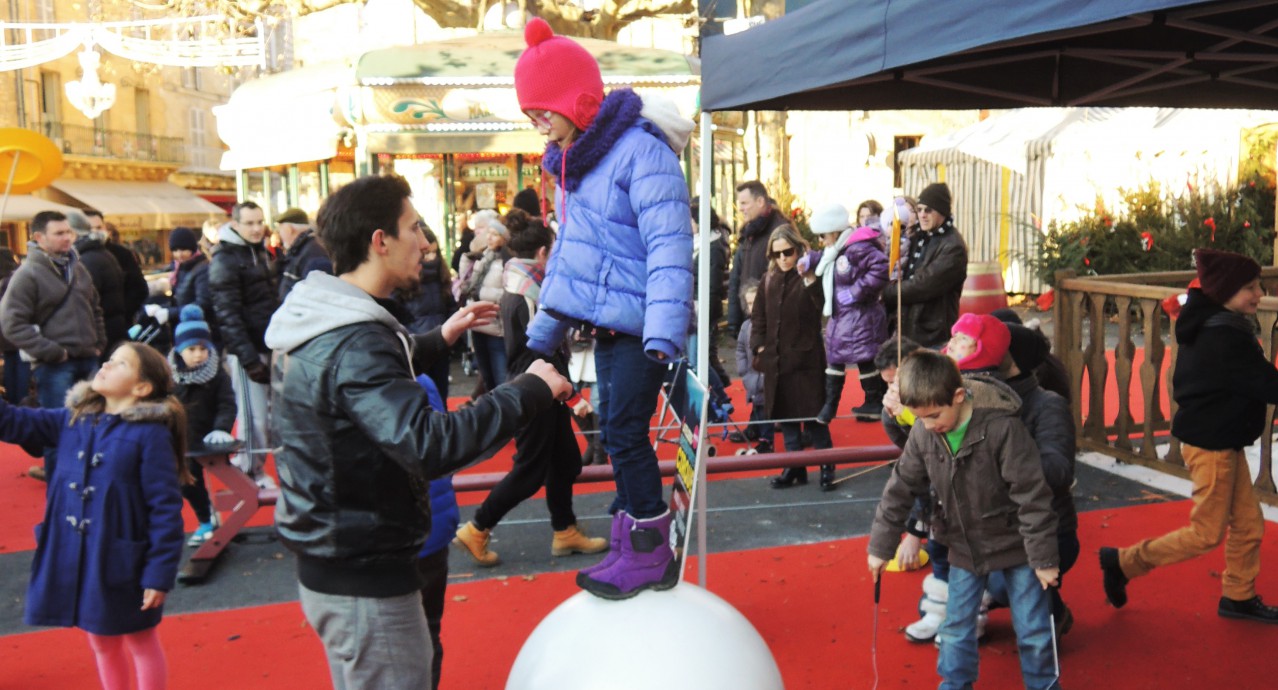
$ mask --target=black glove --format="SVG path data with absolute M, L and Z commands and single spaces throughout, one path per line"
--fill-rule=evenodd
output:
M 270 370 L 268 366 L 258 361 L 250 364 L 244 367 L 246 374 L 251 381 L 260 384 L 270 384 Z

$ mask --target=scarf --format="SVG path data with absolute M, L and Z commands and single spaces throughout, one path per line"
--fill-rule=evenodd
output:
M 546 172 L 559 178 L 565 192 L 575 192 L 580 186 L 581 180 L 605 157 L 617 140 L 634 124 L 638 121 L 643 107 L 642 99 L 631 89 L 615 89 L 606 96 L 593 123 L 569 145 L 571 153 L 554 142 L 548 143 L 542 159 L 542 167 Z
M 483 283 L 493 262 L 498 261 L 504 263 L 507 259 L 507 251 L 504 246 L 500 250 L 485 249 L 480 259 L 472 264 L 472 272 L 468 278 L 460 301 L 466 301 L 479 300 Z
M 511 258 L 505 265 L 503 277 L 503 285 L 506 292 L 522 296 L 529 303 L 530 315 L 535 314 L 541 286 L 545 276 L 545 265 L 534 260 L 519 258 Z
M 835 272 L 834 268 L 838 257 L 846 247 L 854 229 L 849 227 L 842 232 L 836 242 L 823 250 L 815 271 L 816 275 L 821 279 L 825 301 L 822 314 L 827 317 L 832 316 L 832 307 L 834 299 L 834 282 Z
M 208 359 L 202 364 L 194 368 L 187 368 L 176 350 L 171 351 L 168 358 L 170 363 L 174 382 L 178 385 L 186 386 L 207 384 L 215 378 L 220 368 L 218 352 L 210 347 Z

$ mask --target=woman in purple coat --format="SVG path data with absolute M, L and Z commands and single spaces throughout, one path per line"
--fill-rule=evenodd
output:
M 815 213 L 810 224 L 813 232 L 821 237 L 825 250 L 809 253 L 808 261 L 816 263 L 816 274 L 822 282 L 826 297 L 824 311 L 828 319 L 825 335 L 827 363 L 825 383 L 825 403 L 815 421 L 827 425 L 835 417 L 845 383 L 845 371 L 848 365 L 857 365 L 865 399 L 862 405 L 853 408 L 853 414 L 858 421 L 879 421 L 886 385 L 873 363 L 874 355 L 888 336 L 886 313 L 880 298 L 888 279 L 888 258 L 884 253 L 878 218 L 872 216 L 855 231 L 849 225 L 849 213 L 843 205 L 832 204 Z

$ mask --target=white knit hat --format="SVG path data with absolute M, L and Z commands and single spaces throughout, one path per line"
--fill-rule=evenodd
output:
M 818 235 L 839 232 L 849 227 L 850 214 L 846 207 L 840 204 L 835 203 L 824 206 L 814 213 L 810 220 L 810 228 L 813 233 Z

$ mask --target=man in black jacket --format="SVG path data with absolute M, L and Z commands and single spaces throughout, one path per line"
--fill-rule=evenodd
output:
M 102 212 L 94 209 L 84 209 L 83 213 L 87 217 L 92 234 L 103 241 L 104 247 L 116 260 L 120 267 L 123 279 L 122 289 L 123 305 L 126 317 L 130 326 L 138 316 L 138 312 L 149 296 L 149 289 L 135 254 L 127 247 L 122 245 L 109 234 Z
M 269 390 L 270 372 L 268 364 L 270 352 L 264 341 L 265 331 L 278 305 L 275 273 L 271 259 L 263 244 L 265 234 L 264 211 L 256 204 L 248 200 L 233 206 L 232 222 L 219 232 L 219 248 L 213 255 L 209 270 L 209 286 L 224 353 L 236 393 L 238 438 L 244 442 L 244 449 L 233 457 L 232 462 L 249 475 L 263 488 L 275 488 L 274 479 L 263 469 L 264 455 L 268 448 Z
M 126 311 L 124 295 L 124 278 L 122 269 L 112 254 L 105 248 L 105 232 L 94 232 L 87 215 L 76 211 L 67 211 L 67 220 L 76 234 L 75 250 L 79 253 L 81 262 L 92 277 L 102 310 L 107 344 L 102 356 L 105 361 L 117 344 L 128 338 L 128 329 L 132 324 L 133 314 Z
M 266 340 L 274 351 L 275 422 L 282 446 L 276 457 L 282 485 L 275 523 L 285 545 L 297 554 L 300 597 L 304 613 L 326 647 L 335 687 L 427 688 L 431 686 L 432 645 L 420 599 L 421 582 L 414 561 L 430 530 L 428 481 L 495 453 L 524 425 L 571 393 L 571 385 L 546 362 L 538 360 L 523 374 L 475 400 L 472 405 L 451 414 L 432 412 L 426 392 L 414 381 L 413 372 L 443 355 L 466 329 L 492 321 L 497 306 L 483 301 L 461 309 L 439 328 L 423 336 L 411 336 L 394 314 L 393 290 L 414 286 L 425 245 L 407 183 L 399 177 L 362 177 L 327 198 L 318 216 L 319 234 L 331 255 L 337 277 L 316 271 L 296 286 L 271 321 Z
M 900 303 L 900 334 L 926 347 L 935 348 L 945 344 L 951 336 L 950 332 L 959 315 L 959 304 L 967 274 L 968 254 L 966 244 L 952 222 L 951 193 L 946 183 L 934 183 L 925 188 L 920 194 L 916 209 L 918 224 L 910 236 L 899 289 Z M 896 330 L 898 291 L 897 281 L 892 281 L 884 290 L 883 297 L 889 318 L 889 331 Z
M 285 253 L 280 269 L 279 282 L 279 299 L 282 303 L 291 289 L 312 271 L 317 270 L 332 274 L 332 264 L 325 249 L 315 236 L 306 212 L 297 208 L 291 208 L 278 215 L 275 226 Z
M 776 208 L 768 195 L 766 188 L 758 181 L 748 181 L 736 186 L 737 207 L 745 222 L 741 229 L 736 251 L 733 257 L 727 294 L 733 296 L 739 295 L 741 286 L 751 281 L 760 281 L 768 266 L 768 249 L 769 239 L 773 231 L 780 227 L 790 225 L 785 215 Z M 737 333 L 748 315 L 744 314 L 736 297 L 728 300 L 728 333 Z

